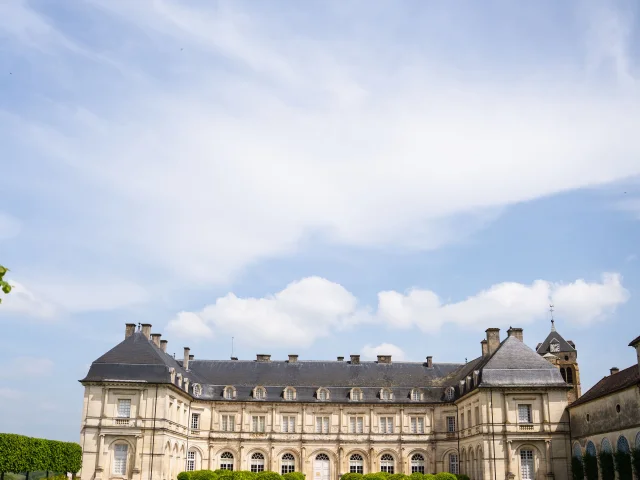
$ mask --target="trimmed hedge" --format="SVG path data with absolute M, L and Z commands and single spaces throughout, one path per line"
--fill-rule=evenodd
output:
M 640 448 L 633 448 L 632 451 L 632 462 L 633 468 L 637 477 L 640 478 Z
M 6 434 L 0 433 L 0 472 L 11 472 L 15 473 L 24 472 L 47 471 L 62 473 L 76 473 L 80 470 L 82 462 L 82 451 L 79 444 L 70 442 L 64 442 L 35 438 L 14 434 Z
M 468 475 L 464 474 L 457 474 L 455 475 L 457 479 L 458 480 L 470 480 L 470 477 Z
M 573 480 L 584 480 L 584 476 L 585 474 L 583 462 L 581 458 L 572 455 L 571 464 L 572 472 L 572 476 Z
M 618 451 L 614 454 L 615 460 L 615 467 L 618 474 L 618 480 L 633 480 L 633 475 L 631 457 L 629 453 Z
M 601 480 L 615 480 L 615 472 L 614 459 L 613 454 L 609 452 L 604 451 L 599 453 L 598 459 L 601 476 Z
M 440 472 L 442 473 L 437 473 L 435 476 L 435 480 L 457 480 L 456 475 L 450 473 L 444 472 Z
M 346 473 L 341 476 L 341 480 L 363 480 L 364 475 L 359 473 Z
M 305 480 L 305 476 L 303 473 L 299 472 L 291 472 L 287 473 L 282 476 L 284 480 Z
M 598 462 L 596 456 L 586 453 L 585 453 L 583 457 L 583 461 L 586 478 L 588 480 L 598 480 Z

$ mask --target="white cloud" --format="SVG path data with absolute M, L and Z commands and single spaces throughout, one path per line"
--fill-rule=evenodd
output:
M 190 337 L 209 337 L 222 334 L 240 337 L 245 344 L 253 346 L 309 346 L 317 339 L 362 323 L 377 323 L 392 329 L 415 328 L 432 332 L 447 324 L 479 329 L 490 327 L 522 326 L 547 317 L 550 298 L 554 304 L 557 317 L 569 323 L 584 325 L 603 320 L 628 300 L 630 293 L 624 288 L 620 274 L 603 274 L 601 282 L 587 282 L 581 279 L 567 284 L 538 280 L 529 285 L 512 282 L 497 284 L 461 301 L 448 303 L 442 302 L 436 293 L 430 290 L 412 289 L 405 293 L 387 291 L 379 292 L 377 310 L 358 305 L 357 298 L 340 285 L 319 277 L 309 277 L 292 283 L 278 293 L 262 298 L 240 298 L 230 293 L 198 312 L 183 312 L 170 322 L 168 328 L 172 333 Z M 398 349 L 392 344 L 383 344 L 376 347 L 368 345 L 362 350 L 368 356 L 386 349 Z M 401 358 L 403 354 L 399 349 L 393 354 Z
M 98 255 L 108 249 L 128 253 L 180 280 L 224 282 L 259 259 L 290 252 L 311 232 L 339 244 L 429 249 L 460 240 L 490 222 L 505 206 L 568 190 L 601 184 L 640 173 L 640 116 L 637 91 L 620 85 L 583 82 L 584 58 L 562 71 L 545 64 L 533 73 L 489 68 L 482 84 L 474 81 L 460 65 L 451 70 L 433 50 L 402 50 L 402 58 L 382 29 L 374 49 L 360 37 L 328 38 L 328 29 L 295 30 L 294 25 L 231 6 L 199 10 L 175 1 L 149 4 L 92 0 L 107 15 L 114 14 L 122 45 L 137 44 L 136 56 L 126 49 L 107 53 L 125 65 L 115 68 L 108 59 L 93 58 L 92 68 L 101 74 L 82 76 L 87 91 L 101 91 L 100 98 L 75 95 L 76 103 L 64 105 L 48 99 L 41 116 L 0 114 L 0 125 L 22 149 L 35 148 L 52 164 L 78 172 L 81 185 L 97 185 L 92 194 L 65 210 L 68 220 L 51 238 L 60 242 L 83 239 L 85 247 Z M 72 47 L 69 40 L 21 3 L 23 23 L 2 24 L 20 55 L 34 55 L 32 48 L 53 37 L 47 49 L 57 52 L 55 71 L 65 78 L 80 69 L 88 46 Z M 615 48 L 593 58 L 615 55 L 617 69 L 624 73 L 624 36 L 615 37 Z M 161 54 L 163 76 L 140 57 Z M 423 30 L 420 45 L 435 45 L 429 24 Z M 48 70 L 34 73 L 55 81 Z M 66 228 L 91 223 L 93 229 Z M 604 42 L 612 33 L 595 36 Z M 364 35 L 372 25 L 361 25 Z
M 0 388 L 0 401 L 5 400 L 16 400 L 22 397 L 23 395 L 24 394 L 20 391 L 12 388 L 2 388 L 4 387 Z
M 13 288 L 8 295 L 3 295 L 3 299 L 0 311 L 0 316 L 12 317 L 19 316 L 24 316 L 47 320 L 55 317 L 58 312 L 58 307 L 54 304 L 43 298 L 38 294 L 35 293 L 22 284 L 8 278 L 6 279 Z
M 28 356 L 21 356 L 15 358 L 5 365 L 2 365 L 2 370 L 0 373 L 0 377 L 22 377 L 26 376 L 30 377 L 37 376 L 44 376 L 50 374 L 53 370 L 54 365 L 53 361 L 47 358 Z
M 383 343 L 376 346 L 372 346 L 368 344 L 362 348 L 361 353 L 363 360 L 373 360 L 377 359 L 377 355 L 391 355 L 393 360 L 401 361 L 406 360 L 406 356 L 404 351 L 399 347 L 395 345 L 388 343 Z

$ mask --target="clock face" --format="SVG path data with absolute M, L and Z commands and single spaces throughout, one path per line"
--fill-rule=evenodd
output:
M 559 352 L 560 350 L 560 345 L 557 343 L 551 343 L 550 346 L 550 351 L 553 352 Z

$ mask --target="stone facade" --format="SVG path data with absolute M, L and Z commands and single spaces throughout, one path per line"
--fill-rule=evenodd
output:
M 336 371 L 319 379 L 310 395 L 302 384 L 267 386 L 268 398 L 257 393 L 258 385 L 249 385 L 238 371 L 261 368 L 256 383 L 282 369 L 318 369 L 317 362 L 300 362 L 296 355 L 283 362 L 271 361 L 269 356 L 258 356 L 255 362 L 221 361 L 196 361 L 187 348 L 181 363 L 166 354 L 166 343 L 146 325 L 138 332 L 128 324 L 125 341 L 94 362 L 86 378 L 81 381 L 85 387 L 81 436 L 83 451 L 82 480 L 128 479 L 135 480 L 173 480 L 182 470 L 231 468 L 241 470 L 299 471 L 316 480 L 335 480 L 348 471 L 408 473 L 463 472 L 475 480 L 519 479 L 524 480 L 569 480 L 571 450 L 567 404 L 568 387 L 557 370 L 522 342 L 522 329 L 510 329 L 508 338 L 500 342 L 498 329 L 488 329 L 481 356 L 465 365 L 437 364 L 429 357 L 424 364 L 395 363 L 390 356 L 381 356 L 377 362 L 360 362 L 356 355 L 349 361 L 323 362 L 322 370 Z M 354 383 L 368 371 L 388 383 L 389 388 Z M 422 381 L 413 374 L 403 376 L 402 372 L 425 372 Z M 213 379 L 226 375 L 221 385 L 213 385 Z M 350 374 L 349 386 L 339 375 Z

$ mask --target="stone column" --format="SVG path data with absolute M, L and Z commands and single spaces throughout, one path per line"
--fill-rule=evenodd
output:
M 506 447 L 507 461 L 507 473 L 506 478 L 511 480 L 515 478 L 515 474 L 513 473 L 512 466 L 512 441 L 508 441 L 506 442 L 507 448 Z
M 343 468 L 344 456 L 344 450 L 342 446 L 338 446 L 338 458 L 337 473 L 336 478 L 339 478 L 340 473 L 344 472 Z M 341 409 L 342 411 L 342 406 Z
M 136 435 L 136 448 L 134 460 L 134 464 L 133 473 L 138 475 L 141 471 L 142 455 L 142 439 L 143 439 L 142 435 Z M 152 463 L 153 461 L 153 452 L 151 452 L 152 458 Z
M 208 450 L 208 469 L 210 470 L 214 470 L 213 467 L 213 445 L 209 445 Z
M 374 459 L 375 455 L 375 451 L 373 447 L 369 447 L 369 472 L 373 474 L 376 470 L 375 469 L 375 463 Z
M 554 476 L 553 467 L 552 448 L 552 444 L 551 440 L 545 440 L 545 452 L 546 468 L 547 472 L 546 476 L 548 480 L 553 480 Z
M 105 435 L 100 433 L 98 443 L 98 448 L 96 458 L 97 465 L 96 468 L 96 477 L 95 475 L 96 480 L 100 480 L 102 478 L 102 474 L 104 470 L 104 460 L 103 455 L 104 443 L 104 439 Z

